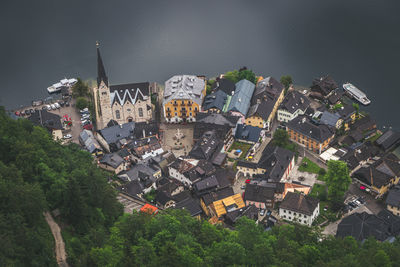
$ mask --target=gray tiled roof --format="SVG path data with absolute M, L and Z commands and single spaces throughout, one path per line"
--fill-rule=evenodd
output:
M 274 78 L 272 77 L 268 77 L 258 82 L 253 96 L 251 101 L 253 105 L 256 104 L 258 99 L 261 100 L 265 98 L 265 96 L 269 96 L 273 99 L 277 99 L 280 95 L 284 89 L 284 86 L 278 81 Z
M 324 124 L 332 127 L 336 127 L 336 124 L 339 119 L 340 119 L 340 115 L 337 113 L 333 113 L 326 111 L 325 110 L 322 114 L 320 121 L 321 124 Z
M 203 110 L 208 110 L 214 108 L 212 109 L 217 109 L 222 111 L 225 104 L 227 100 L 227 94 L 221 90 L 219 90 L 215 92 L 206 96 L 204 102 L 203 106 Z
M 314 211 L 317 207 L 319 202 L 319 200 L 307 195 L 305 195 L 298 193 L 288 192 L 285 197 L 280 206 L 280 208 L 297 212 L 308 215 L 312 215 Z
M 228 111 L 235 111 L 240 113 L 246 116 L 247 113 L 250 106 L 250 102 L 255 88 L 255 85 L 251 82 L 245 79 L 242 80 L 236 83 L 236 87 L 234 95 L 233 95 L 229 104 Z
M 117 153 L 113 153 L 109 154 L 106 154 L 100 159 L 100 163 L 108 165 L 114 168 L 115 169 L 119 167 L 124 161 L 124 159 L 120 157 Z
M 167 103 L 173 99 L 188 99 L 192 100 L 200 106 L 202 105 L 203 99 L 202 91 L 204 90 L 205 86 L 205 82 L 204 80 L 193 75 L 175 75 L 165 82 L 164 97 L 163 104 Z
M 312 139 L 322 143 L 323 142 L 332 136 L 333 136 L 334 132 L 326 125 L 317 125 L 311 122 L 309 118 L 305 116 L 299 116 L 294 119 L 288 122 L 287 125 L 288 128 L 300 133 Z
M 102 136 L 108 144 L 111 144 L 116 142 L 121 139 L 130 137 L 134 135 L 135 122 L 129 122 L 121 125 L 117 125 L 110 127 L 105 128 L 99 131 Z
M 265 203 L 269 200 L 274 200 L 274 196 L 275 190 L 274 188 L 261 186 L 253 184 L 247 184 L 246 187 L 244 195 L 244 199 L 247 201 L 251 201 Z
M 255 143 L 259 140 L 260 134 L 262 130 L 261 128 L 253 126 L 241 124 L 240 123 L 237 127 L 235 135 L 236 140 L 237 139 L 242 140 L 250 142 Z
M 386 204 L 389 205 L 400 208 L 400 185 L 398 185 L 396 186 L 390 190 L 386 199 Z
M 393 147 L 400 143 L 400 132 L 397 132 L 393 130 L 389 129 L 379 137 L 375 142 L 385 150 L 388 150 Z
M 279 109 L 283 109 L 289 112 L 289 113 L 293 113 L 299 109 L 305 112 L 306 110 L 310 105 L 310 100 L 305 96 L 299 92 L 297 91 L 290 91 L 286 96 L 282 102 L 279 108 Z

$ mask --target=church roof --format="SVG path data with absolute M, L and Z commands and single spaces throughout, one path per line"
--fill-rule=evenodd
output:
M 149 84 L 148 82 L 145 82 L 141 83 L 131 83 L 127 84 L 111 85 L 110 88 L 110 93 L 111 105 L 112 105 L 116 102 L 117 102 L 121 105 L 123 105 L 128 101 L 133 104 L 135 104 L 138 99 L 142 100 L 146 100 L 149 97 L 150 93 Z
M 98 65 L 97 68 L 98 73 L 97 78 L 97 84 L 98 88 L 102 80 L 108 87 L 108 78 L 105 72 L 105 70 L 104 66 L 100 52 L 99 43 L 96 44 L 97 48 L 97 61 Z

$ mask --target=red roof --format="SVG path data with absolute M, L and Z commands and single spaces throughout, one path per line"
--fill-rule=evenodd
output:
M 140 210 L 142 212 L 144 212 L 150 214 L 157 214 L 158 210 L 158 208 L 149 204 L 145 204 Z

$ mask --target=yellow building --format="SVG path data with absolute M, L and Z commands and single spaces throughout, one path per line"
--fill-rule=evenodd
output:
M 213 203 L 214 210 L 216 215 L 218 218 L 224 215 L 229 212 L 245 207 L 245 204 L 240 194 L 235 194 L 237 195 L 230 196 L 221 200 L 215 201 Z
M 182 122 L 192 122 L 196 121 L 196 114 L 201 110 L 201 106 L 206 93 L 206 83 L 204 78 L 191 75 L 176 75 L 165 82 L 165 86 L 163 100 L 164 116 L 167 122 L 177 123 Z
M 250 107 L 245 120 L 245 124 L 248 125 L 266 129 L 269 131 L 272 122 L 275 117 L 277 110 L 279 106 L 282 102 L 284 98 L 284 87 L 282 84 L 272 77 L 268 77 L 268 78 L 260 80 L 257 84 L 256 88 L 251 101 L 251 107 Z

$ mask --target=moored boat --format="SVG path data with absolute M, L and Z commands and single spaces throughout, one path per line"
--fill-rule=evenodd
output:
M 74 85 L 77 81 L 78 80 L 74 78 L 70 79 L 65 79 L 67 78 L 60 80 L 60 82 L 56 83 L 51 86 L 47 88 L 48 93 L 56 93 L 60 92 L 63 88 L 69 88 Z
M 351 97 L 358 101 L 359 102 L 364 105 L 368 105 L 372 102 L 367 98 L 366 94 L 359 89 L 357 87 L 350 83 L 344 83 L 343 86 L 344 91 Z

